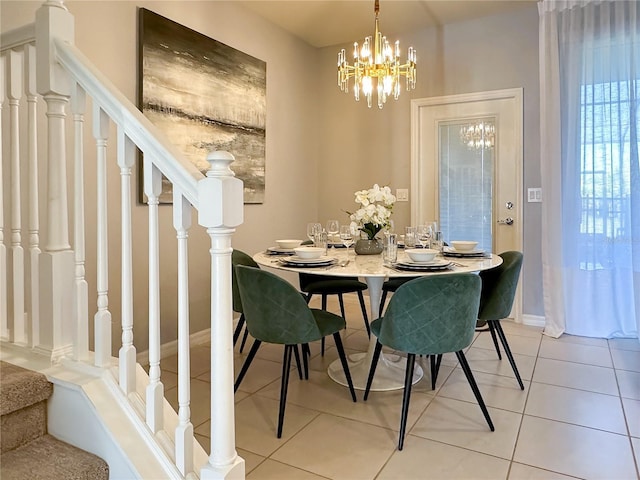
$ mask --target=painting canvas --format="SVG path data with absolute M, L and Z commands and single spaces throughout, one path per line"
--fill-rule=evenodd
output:
M 141 7 L 139 11 L 139 62 L 138 97 L 140 109 L 199 170 L 205 173 L 209 166 L 205 158 L 211 150 L 226 150 L 234 155 L 235 160 L 231 166 L 237 177 L 244 181 L 244 203 L 262 203 L 264 199 L 265 180 L 266 104 L 266 63 L 260 60 Z M 171 185 L 164 177 L 161 203 L 172 202 Z

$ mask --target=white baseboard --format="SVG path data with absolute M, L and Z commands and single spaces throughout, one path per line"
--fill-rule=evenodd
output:
M 522 317 L 522 324 L 524 325 L 544 328 L 546 324 L 545 317 L 533 315 L 523 314 Z
M 203 344 L 210 341 L 210 328 L 191 334 L 189 338 L 191 346 Z M 160 348 L 160 357 L 165 358 L 178 353 L 178 341 L 175 340 L 164 344 Z M 136 353 L 136 360 L 141 365 L 148 365 L 149 361 L 149 353 L 147 349 L 146 351 Z

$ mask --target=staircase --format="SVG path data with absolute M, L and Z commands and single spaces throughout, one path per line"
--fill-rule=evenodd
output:
M 0 476 L 5 480 L 35 480 L 40 479 L 97 480 L 109 478 L 109 469 L 107 464 L 99 457 L 61 441 L 47 433 L 47 401 L 53 392 L 53 386 L 44 375 L 4 362 L 0 362 Z
M 34 22 L 0 32 L 0 253 L 0 359 L 45 373 L 56 387 L 47 409 L 57 412 L 49 419 L 50 432 L 76 445 L 86 445 L 109 462 L 111 475 L 120 478 L 162 478 L 216 480 L 245 478 L 244 461 L 235 450 L 231 257 L 233 232 L 243 221 L 243 185 L 230 168 L 234 156 L 217 150 L 206 155 L 207 169 L 201 171 L 179 152 L 115 85 L 103 75 L 74 44 L 75 19 L 62 0 L 45 0 L 35 13 Z M 209 257 L 199 259 L 197 269 L 209 269 L 211 362 L 211 445 L 209 457 L 195 439 L 190 406 L 190 289 L 189 232 L 195 230 L 210 237 Z M 21 426 L 28 419 L 46 417 L 45 401 L 51 393 L 51 386 L 43 386 L 12 431 L 9 417 L 3 419 L 3 436 L 17 437 L 11 448 L 2 447 L 3 479 L 8 478 L 7 464 L 43 471 L 45 458 L 55 459 L 66 468 L 71 468 L 65 453 L 49 454 L 44 450 L 57 441 L 46 434 L 43 424 L 32 432 Z M 178 354 L 178 412 L 173 412 L 164 396 L 161 353 L 166 346 Z M 134 273 L 141 272 L 139 262 L 134 265 L 134 245 L 149 252 L 135 260 L 146 259 L 148 285 L 137 285 L 139 294 L 134 296 Z M 172 184 L 172 215 L 159 213 L 160 196 L 165 184 Z M 176 280 L 161 278 L 160 258 L 165 266 L 177 246 Z M 79 410 L 96 422 L 104 435 L 98 439 L 79 415 Z M 39 449 L 37 460 L 18 460 L 20 452 L 32 445 Z M 143 207 L 134 203 L 133 188 L 139 180 L 146 202 Z M 46 478 L 100 478 L 66 472 Z M 149 221 L 140 222 L 135 214 L 143 208 Z M 166 236 L 168 222 L 175 232 L 175 239 Z M 138 161 L 143 167 L 137 179 L 133 171 Z M 43 380 L 31 380 L 31 390 Z M 28 472 L 19 478 L 39 478 Z M 148 374 L 140 365 L 149 365 Z

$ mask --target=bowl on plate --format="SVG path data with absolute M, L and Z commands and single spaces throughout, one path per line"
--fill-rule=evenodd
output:
M 302 240 L 292 239 L 283 239 L 281 240 L 276 240 L 276 244 L 277 243 L 279 248 L 286 249 L 293 249 L 300 246 L 302 242 Z
M 411 260 L 415 262 L 420 262 L 422 263 L 432 261 L 435 257 L 438 251 L 433 249 L 406 249 L 405 251 Z
M 473 241 L 450 241 L 451 245 L 456 251 L 465 252 L 473 251 L 476 247 L 478 243 L 479 242 Z
M 302 246 L 300 247 L 294 248 L 294 251 L 297 256 L 304 259 L 314 259 L 319 258 L 325 253 L 325 249 L 320 247 L 306 246 Z

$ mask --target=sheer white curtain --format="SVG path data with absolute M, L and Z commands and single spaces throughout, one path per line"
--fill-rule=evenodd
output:
M 543 281 L 546 323 L 545 333 L 556 337 L 564 333 L 597 337 L 638 337 L 640 322 L 640 164 L 638 156 L 640 120 L 640 3 L 633 1 L 580 1 L 544 0 L 539 2 L 540 30 L 541 132 L 541 171 L 544 196 L 542 224 Z

